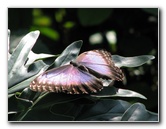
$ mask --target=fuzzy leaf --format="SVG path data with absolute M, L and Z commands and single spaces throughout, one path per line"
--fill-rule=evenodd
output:
M 15 50 L 12 54 L 8 62 L 8 86 L 9 88 L 15 84 L 16 84 L 22 81 L 27 78 L 31 77 L 33 75 L 31 74 L 27 74 L 27 67 L 24 66 L 27 59 L 28 55 L 30 51 L 37 39 L 39 35 L 39 31 L 34 31 L 36 32 L 31 32 L 24 37 L 20 42 L 16 49 Z M 35 70 L 34 72 L 36 72 Z M 25 76 L 26 74 L 26 78 Z
M 105 87 L 102 91 L 96 94 L 90 96 L 95 97 L 101 98 L 114 97 L 135 97 L 144 99 L 148 99 L 147 98 L 139 93 L 138 93 L 134 91 L 123 89 L 112 87 Z
M 42 60 L 47 58 L 56 57 L 58 56 L 56 55 L 46 54 L 40 53 L 42 54 L 37 54 L 31 51 L 30 52 L 28 56 L 29 59 L 28 60 L 26 64 L 27 66 L 32 64 L 34 62 L 38 60 Z
M 120 67 L 124 66 L 125 67 L 135 67 L 140 66 L 144 64 L 148 61 L 154 59 L 155 57 L 150 55 L 146 55 L 131 57 L 124 57 L 117 55 L 113 55 L 112 58 L 116 66 Z
M 10 57 L 8 61 L 8 93 L 13 93 L 22 89 L 28 86 L 30 82 L 31 81 L 32 81 L 37 74 L 39 74 L 47 69 L 49 67 L 44 62 L 40 60 L 34 63 L 29 66 L 26 65 L 27 59 L 28 61 L 28 56 L 39 35 L 39 31 L 29 32 L 26 36 L 24 36 L 18 45 L 15 50 Z
M 11 54 L 9 52 L 9 47 L 10 49 L 9 43 L 10 45 L 10 30 L 8 30 L 8 61 L 10 58 Z
M 64 65 L 68 63 L 77 57 L 79 53 L 83 42 L 81 41 L 83 40 L 78 40 L 80 41 L 76 41 L 69 45 L 62 53 L 55 61 L 55 64 L 53 64 L 57 67 L 58 66 Z
M 117 100 L 107 99 L 109 100 L 104 100 L 96 101 L 96 103 L 92 105 L 84 105 L 84 106 L 81 111 L 79 115 L 76 119 L 76 120 L 81 121 L 118 121 L 122 118 L 121 117 L 126 110 L 127 109 L 130 107 L 130 104 L 127 102 L 121 100 Z
M 158 115 L 155 113 L 154 113 L 147 111 L 144 105 L 140 103 L 136 103 L 134 104 L 128 109 L 126 111 L 123 115 L 121 120 L 124 121 L 158 121 Z

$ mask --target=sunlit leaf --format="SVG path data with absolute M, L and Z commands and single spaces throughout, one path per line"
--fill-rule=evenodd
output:
M 28 66 L 26 66 L 26 63 L 28 59 L 28 56 L 39 35 L 39 31 L 33 31 L 35 32 L 31 32 L 22 38 L 22 39 L 18 45 L 8 61 L 8 93 L 10 94 L 25 88 L 25 87 L 29 86 L 30 83 L 34 78 L 37 74 L 39 74 L 47 69 L 49 67 L 44 62 L 40 60 Z
M 68 29 L 73 28 L 75 24 L 73 23 L 75 22 L 69 21 L 65 23 L 64 24 L 63 26 Z
M 69 45 L 62 53 L 55 61 L 55 65 L 58 66 L 60 66 L 68 63 L 77 57 L 79 53 L 83 42 L 81 41 L 83 40 L 78 40 L 80 41 L 76 41 Z
M 26 65 L 30 65 L 31 64 L 37 60 L 42 60 L 47 58 L 56 57 L 58 56 L 56 55 L 46 54 L 44 54 L 40 53 L 42 54 L 37 54 L 31 51 L 30 52 L 28 56 L 29 59 L 28 60 L 26 64 Z
M 53 40 L 59 40 L 60 36 L 58 32 L 55 30 L 49 27 L 45 27 L 41 26 L 37 27 L 39 26 L 33 26 L 32 25 L 31 30 L 35 30 L 38 29 L 41 33 L 42 34 L 49 38 L 51 38 Z
M 19 44 L 15 50 L 12 54 L 9 60 L 8 61 L 8 81 L 9 79 L 8 86 L 10 87 L 14 84 L 15 84 L 33 75 L 31 73 L 27 74 L 27 70 L 28 68 L 24 66 L 25 63 L 28 57 L 28 55 L 31 49 L 35 43 L 39 35 L 39 31 L 34 31 L 36 32 L 32 32 L 28 34 L 21 40 Z M 35 72 L 40 72 L 38 71 L 32 71 Z M 26 74 L 26 78 L 25 76 Z
M 56 21 L 60 23 L 61 22 L 62 22 L 64 17 L 66 14 L 66 10 L 63 8 L 58 9 L 55 13 L 55 17 Z
M 90 96 L 95 97 L 101 98 L 114 97 L 135 97 L 144 99 L 148 99 L 147 98 L 139 93 L 138 93 L 134 91 L 124 89 L 116 88 L 112 86 L 113 87 L 106 87 L 100 92 L 96 94 Z
M 146 55 L 131 57 L 124 57 L 117 55 L 113 55 L 112 58 L 116 66 L 120 67 L 124 66 L 125 67 L 135 67 L 140 66 L 146 63 L 148 63 L 146 62 L 155 58 L 155 57 L 151 55 Z
M 21 74 L 16 75 L 10 80 L 9 81 L 9 82 L 13 80 L 13 78 L 16 79 L 14 78 L 19 77 L 21 78 L 20 79 L 23 78 L 23 80 L 19 82 L 19 79 L 19 78 L 17 78 L 18 80 L 18 82 L 15 84 L 10 86 L 8 90 L 9 95 L 10 94 L 23 89 L 29 86 L 30 82 L 35 79 L 35 77 L 42 73 L 43 72 L 48 68 L 48 65 L 47 65 L 41 61 L 38 61 L 34 63 L 29 67 L 32 69 L 36 70 L 36 72 L 31 71 L 31 72 L 26 71 L 29 72 L 25 75 L 21 77 L 20 76 L 24 73 L 22 73 L 18 71 L 17 72 Z M 29 78 L 26 77 L 29 76 Z
M 11 54 L 9 52 L 9 47 L 10 49 L 9 43 L 10 45 L 10 30 L 8 30 L 8 61 L 10 58 Z
M 34 20 L 33 21 L 34 25 L 41 26 L 50 26 L 51 24 L 51 19 L 49 17 L 45 16 L 41 16 L 39 17 L 34 17 Z

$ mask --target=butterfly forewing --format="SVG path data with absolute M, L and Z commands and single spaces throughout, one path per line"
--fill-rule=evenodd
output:
M 93 73 L 96 72 L 100 74 L 101 76 L 101 78 L 107 78 L 105 79 L 111 78 L 109 79 L 117 80 L 119 81 L 123 79 L 123 74 L 120 68 L 119 68 L 115 66 L 113 60 L 112 62 L 111 54 L 108 52 L 104 50 L 94 50 L 92 51 L 85 52 L 81 54 L 80 54 L 76 60 L 79 64 L 83 65 L 88 68 L 89 68 L 89 71 Z
M 61 66 L 61 67 L 50 70 L 44 73 L 39 76 L 33 81 L 31 82 L 30 87 L 31 90 L 36 91 L 42 92 L 43 91 L 55 92 L 57 93 L 62 92 L 70 94 L 83 94 L 94 93 L 101 90 L 103 86 L 102 85 L 101 81 L 99 79 L 85 71 L 81 70 L 75 66 L 74 67 L 71 63 L 70 65 Z

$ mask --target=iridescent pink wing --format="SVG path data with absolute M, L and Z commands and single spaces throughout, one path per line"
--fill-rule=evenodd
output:
M 30 87 L 31 90 L 36 91 L 42 92 L 43 91 L 54 92 L 58 93 L 63 92 L 69 94 L 83 94 L 94 93 L 101 90 L 103 88 L 102 83 L 99 79 L 85 71 L 82 70 L 75 66 L 71 64 L 69 65 L 61 66 L 61 67 L 50 70 L 40 75 L 34 80 L 31 82 Z
M 81 65 L 86 66 L 90 73 L 98 77 L 105 79 L 110 79 L 115 80 L 122 81 L 124 76 L 120 68 L 119 68 L 115 66 L 113 60 L 112 62 L 111 54 L 108 52 L 104 50 L 91 50 L 93 51 L 88 51 L 81 54 L 77 57 L 76 62 Z

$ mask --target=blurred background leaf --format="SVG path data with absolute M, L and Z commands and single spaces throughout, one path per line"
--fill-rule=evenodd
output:
M 142 8 L 142 10 L 144 10 L 146 12 L 157 16 L 158 14 L 158 8 Z
M 94 26 L 100 24 L 106 20 L 108 18 L 109 18 L 112 12 L 112 9 L 104 8 L 81 8 L 79 9 L 78 10 L 78 16 L 80 23 L 84 26 Z

